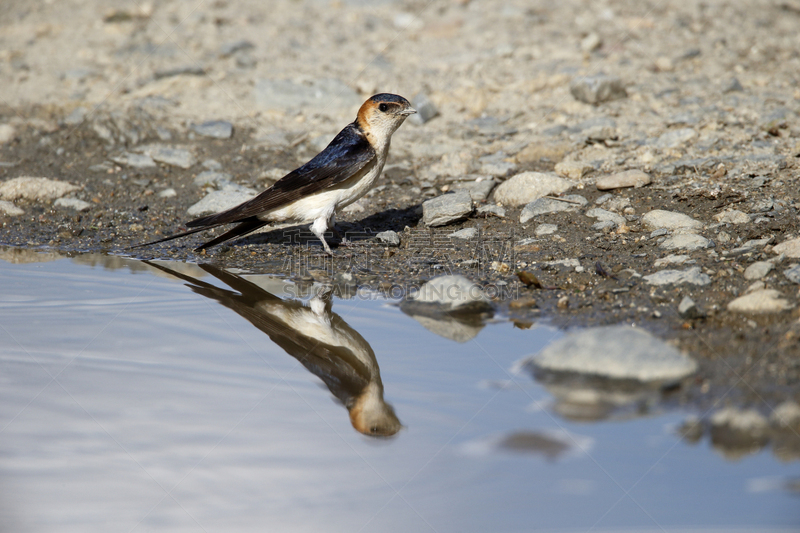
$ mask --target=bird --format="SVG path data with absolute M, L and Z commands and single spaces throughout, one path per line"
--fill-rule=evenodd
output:
M 381 92 L 367 99 L 360 108 L 354 121 L 343 128 L 323 151 L 306 163 L 282 177 L 270 187 L 251 199 L 219 213 L 191 220 L 186 225 L 190 230 L 133 247 L 138 248 L 179 238 L 226 224 L 237 223 L 235 227 L 196 248 L 200 251 L 255 231 L 269 224 L 280 223 L 283 227 L 311 223 L 310 230 L 321 242 L 326 254 L 334 255 L 323 235 L 329 228 L 338 234 L 335 227 L 336 210 L 351 204 L 368 192 L 374 185 L 381 173 L 387 158 L 392 134 L 400 127 L 407 117 L 417 112 L 403 96 Z

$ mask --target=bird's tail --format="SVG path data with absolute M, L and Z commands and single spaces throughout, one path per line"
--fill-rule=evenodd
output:
M 128 250 L 139 248 L 156 244 L 168 241 L 203 231 L 212 228 L 210 227 L 202 227 L 200 228 L 195 228 L 187 231 L 172 235 L 168 236 L 164 238 L 149 242 L 129 247 Z
M 267 223 L 255 217 L 248 218 L 230 230 L 206 243 L 194 249 L 197 251 L 203 250 L 234 238 L 248 234 L 268 224 Z M 196 230 L 190 230 L 187 234 L 191 232 L 198 231 Z

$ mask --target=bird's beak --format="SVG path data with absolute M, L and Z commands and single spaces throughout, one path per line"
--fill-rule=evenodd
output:
M 409 107 L 401 111 L 397 114 L 404 116 L 408 116 L 412 114 L 416 114 L 418 112 L 413 108 Z

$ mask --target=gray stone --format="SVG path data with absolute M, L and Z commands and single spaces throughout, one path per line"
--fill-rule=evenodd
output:
M 748 266 L 744 273 L 744 278 L 747 280 L 757 280 L 761 279 L 767 275 L 774 267 L 773 263 L 766 261 L 759 261 Z
M 610 193 L 606 193 L 595 200 L 595 204 L 599 206 L 604 204 L 614 198 L 614 195 Z
M 464 182 L 459 182 L 454 186 L 454 190 L 464 190 L 468 191 L 473 201 L 477 202 L 481 202 L 487 199 L 492 190 L 498 185 L 496 181 L 489 179 L 481 179 L 479 180 Z
M 702 286 L 710 284 L 711 280 L 709 276 L 701 272 L 701 268 L 696 266 L 683 271 L 673 270 L 663 270 L 650 275 L 644 276 L 643 279 L 649 284 L 658 286 L 672 284 L 676 285 L 686 283 Z
M 191 216 L 199 216 L 218 213 L 235 206 L 256 196 L 257 191 L 247 188 L 238 186 L 232 187 L 230 186 L 218 191 L 211 191 L 200 201 L 189 207 L 187 214 Z
M 790 258 L 800 258 L 800 238 L 797 238 L 785 241 L 777 245 L 773 249 L 774 254 L 784 254 Z
M 473 204 L 469 193 L 465 191 L 457 191 L 457 192 L 440 196 L 426 201 L 422 204 L 423 210 L 423 221 L 425 225 L 433 227 L 438 226 L 442 226 L 465 218 L 471 214 L 473 210 Z
M 70 114 L 66 116 L 64 120 L 64 124 L 70 126 L 75 126 L 80 124 L 84 121 L 88 111 L 85 107 L 81 106 L 74 109 Z M 0 143 L 2 143 L 2 139 L 0 139 Z
M 544 198 L 540 198 L 531 202 L 524 207 L 520 215 L 520 223 L 525 223 L 534 218 L 541 215 L 565 211 L 576 211 L 588 202 L 584 197 L 577 195 L 566 195 L 562 199 Z
M 0 200 L 0 215 L 12 217 L 15 216 L 19 216 L 24 214 L 24 210 L 14 205 L 12 202 L 4 200 Z
M 298 110 L 309 110 L 322 111 L 333 108 L 341 109 L 354 107 L 359 104 L 360 98 L 356 92 L 340 80 L 328 78 L 322 78 L 308 83 L 301 83 L 290 80 L 258 79 L 255 88 L 255 99 L 257 107 L 267 110 L 281 110 L 294 113 Z
M 133 168 L 149 168 L 156 167 L 156 164 L 150 156 L 145 154 L 139 154 L 127 152 L 122 152 L 124 153 L 109 157 L 112 161 L 121 165 Z
M 448 237 L 460 239 L 467 240 L 475 238 L 478 234 L 478 230 L 475 228 L 467 228 L 454 232 L 448 235 Z
M 626 97 L 627 93 L 621 79 L 615 76 L 599 75 L 594 76 L 581 76 L 574 78 L 570 84 L 570 91 L 574 98 L 580 101 L 590 104 L 596 104 Z
M 477 213 L 486 216 L 492 215 L 496 216 L 500 218 L 505 218 L 506 214 L 506 211 L 503 207 L 493 204 L 482 206 L 477 208 Z
M 739 92 L 743 92 L 744 88 L 743 87 L 737 78 L 733 77 L 725 83 L 722 89 L 722 93 Z
M 772 289 L 760 289 L 749 293 L 730 302 L 727 307 L 729 311 L 746 314 L 767 314 L 778 313 L 792 308 L 792 304 L 785 299 L 781 298 L 781 293 Z
M 707 316 L 696 304 L 689 296 L 685 296 L 681 301 L 678 307 L 678 312 L 681 317 L 685 319 L 696 319 L 703 318 Z
M 419 93 L 411 99 L 411 104 L 414 109 L 416 109 L 417 113 L 409 117 L 409 121 L 417 125 L 421 125 L 429 121 L 439 115 L 439 111 L 425 93 Z
M 494 192 L 494 200 L 504 205 L 513 207 L 527 204 L 544 196 L 560 194 L 572 188 L 574 183 L 560 177 L 553 173 L 525 172 L 514 176 L 497 186 Z
M 601 222 L 610 221 L 613 225 L 618 226 L 625 225 L 627 221 L 623 216 L 601 208 L 593 208 L 586 212 L 586 217 L 594 218 Z
M 660 248 L 667 250 L 680 250 L 693 251 L 713 247 L 713 243 L 708 239 L 699 235 L 691 233 L 683 233 L 668 237 L 660 244 Z
M 650 175 L 638 169 L 633 169 L 601 177 L 597 179 L 595 184 L 598 190 L 611 190 L 621 188 L 635 187 L 638 188 L 650 184 L 651 180 Z
M 217 160 L 213 159 L 206 159 L 201 163 L 203 167 L 209 170 L 219 171 L 223 168 L 222 166 Z
M 200 124 L 194 124 L 191 129 L 200 135 L 213 138 L 226 139 L 230 138 L 233 133 L 233 126 L 230 122 L 222 120 L 217 120 L 213 121 L 207 121 Z
M 671 254 L 662 258 L 658 259 L 654 262 L 654 266 L 658 268 L 659 267 L 672 264 L 684 264 L 691 258 L 687 255 L 677 255 Z
M 742 224 L 751 222 L 750 216 L 743 212 L 738 210 L 730 210 L 715 214 L 713 218 L 716 221 L 721 223 L 734 224 Z
M 434 278 L 423 285 L 419 291 L 409 297 L 409 299 L 419 303 L 435 304 L 444 310 L 451 311 L 466 308 L 484 308 L 491 307 L 490 301 L 486 296 L 480 286 L 463 276 L 459 275 L 446 275 Z
M 145 145 L 137 149 L 147 155 L 155 161 L 185 169 L 189 168 L 195 164 L 196 160 L 189 150 L 181 148 L 176 148 L 159 144 Z
M 558 226 L 554 224 L 541 224 L 536 227 L 534 232 L 536 236 L 541 236 L 554 234 L 558 230 Z
M 800 265 L 794 264 L 789 268 L 783 271 L 784 276 L 793 283 L 800 284 Z
M 54 203 L 55 206 L 69 208 L 81 212 L 88 211 L 92 207 L 91 203 L 79 199 L 73 198 L 58 198 Z
M 482 174 L 490 176 L 503 178 L 516 171 L 518 167 L 517 163 L 501 160 L 480 158 L 479 162 L 480 166 L 478 171 Z
M 393 246 L 399 246 L 401 241 L 399 235 L 395 231 L 391 230 L 387 230 L 376 234 L 376 238 L 381 242 Z
M 21 200 L 38 201 L 50 201 L 54 200 L 79 189 L 80 188 L 67 182 L 40 177 L 35 177 L 23 176 L 0 183 L 0 199 L 11 201 Z
M 555 165 L 554 171 L 559 175 L 572 180 L 580 180 L 585 174 L 593 169 L 593 167 L 587 163 L 572 161 L 562 161 Z
M 559 373 L 573 373 L 617 380 L 633 380 L 643 383 L 674 384 L 696 372 L 697 364 L 694 360 L 680 351 L 643 330 L 628 326 L 608 326 L 591 328 L 569 334 L 552 343 L 537 354 L 523 361 L 521 365 L 533 367 L 534 371 L 543 371 Z
M 644 227 L 651 231 L 662 228 L 670 230 L 683 229 L 691 229 L 689 230 L 700 229 L 704 226 L 702 223 L 682 213 L 663 210 L 652 210 L 642 216 L 641 221 Z
M 159 79 L 181 75 L 203 76 L 207 73 L 204 68 L 196 65 L 186 65 L 173 68 L 157 70 L 154 75 L 155 79 Z
M 219 50 L 220 56 L 224 57 L 228 57 L 238 52 L 246 50 L 251 50 L 255 48 L 255 46 L 251 41 L 244 39 L 226 43 L 221 46 Z
M 231 175 L 227 173 L 214 171 L 210 170 L 206 170 L 198 174 L 194 180 L 194 185 L 201 187 L 206 187 L 211 186 L 217 188 L 221 188 L 231 183 Z
M 655 142 L 654 147 L 662 149 L 677 148 L 689 141 L 697 137 L 697 133 L 691 128 L 680 128 L 682 129 L 672 130 L 661 135 Z

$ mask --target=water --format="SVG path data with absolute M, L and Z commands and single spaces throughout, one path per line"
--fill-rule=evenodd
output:
M 768 450 L 729 461 L 704 441 L 692 446 L 676 436 L 675 429 L 688 414 L 656 407 L 642 416 L 628 414 L 594 422 L 571 421 L 556 414 L 553 396 L 527 374 L 513 372 L 514 363 L 561 335 L 545 325 L 521 331 L 499 318 L 460 344 L 429 331 L 391 302 L 375 298 L 329 299 L 316 289 L 293 300 L 302 288 L 265 275 L 238 275 L 192 265 L 160 263 L 161 269 L 123 258 L 91 255 L 68 258 L 6 249 L 0 262 L 0 396 L 0 514 L 5 531 L 58 532 L 129 531 L 555 531 L 796 530 L 800 522 L 800 497 L 785 486 L 800 476 L 798 462 L 780 463 Z M 175 269 L 183 280 L 162 269 Z

